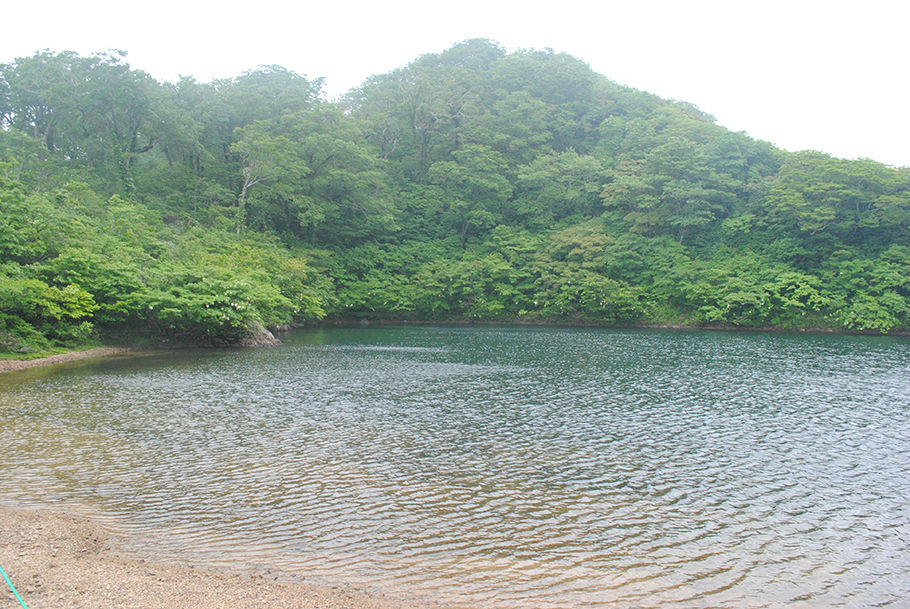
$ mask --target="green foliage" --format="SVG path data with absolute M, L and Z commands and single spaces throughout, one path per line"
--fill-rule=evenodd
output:
M 545 319 L 557 320 L 586 321 L 608 323 L 638 321 L 646 314 L 643 291 L 591 271 L 571 269 L 551 274 L 543 274 L 539 280 L 539 288 L 535 300 L 535 306 L 539 306 L 540 316 Z
M 255 324 L 268 324 L 273 326 L 289 323 L 293 318 L 293 304 L 274 286 L 241 279 L 203 274 L 205 270 L 181 266 L 158 270 L 160 275 L 153 278 L 153 285 L 143 292 L 139 300 L 138 317 L 156 329 L 160 334 L 191 341 L 212 344 L 232 344 L 243 339 Z
M 33 271 L 45 281 L 54 284 L 72 285 L 92 294 L 96 307 L 94 319 L 97 324 L 109 325 L 126 321 L 136 304 L 136 295 L 142 290 L 143 286 L 138 270 L 127 262 L 121 259 L 107 257 L 87 249 L 75 247 L 65 250 L 57 257 L 42 263 L 34 265 Z
M 602 207 L 599 195 L 606 179 L 601 161 L 591 156 L 580 155 L 571 149 L 565 152 L 540 155 L 517 175 L 520 192 L 517 198 L 517 210 L 527 226 L 540 230 L 571 216 L 590 217 L 598 214 Z
M 354 241 L 394 228 L 394 221 L 381 161 L 370 148 L 360 142 L 358 129 L 336 107 L 316 107 L 306 111 L 257 122 L 237 130 L 238 141 L 232 145 L 232 151 L 240 157 L 242 181 L 240 197 L 241 209 L 249 195 L 249 219 L 253 226 L 325 242 Z M 249 187 L 261 184 L 254 193 L 248 194 Z
M 845 161 L 815 152 L 788 153 L 723 128 L 691 104 L 668 101 L 612 83 L 570 56 L 549 51 L 507 52 L 491 41 L 474 39 L 369 80 L 338 103 L 323 100 L 321 82 L 269 65 L 227 81 L 159 83 L 129 66 L 120 52 L 88 56 L 44 51 L 0 65 L 0 351 L 30 351 L 86 341 L 95 333 L 213 344 L 235 344 L 260 324 L 272 328 L 324 318 L 476 320 L 842 329 L 881 332 L 910 330 L 910 172 L 867 160 Z
M 208 230 L 174 231 L 149 209 L 116 196 L 105 202 L 84 184 L 72 184 L 46 195 L 27 195 L 19 183 L 0 181 L 0 344 L 4 350 L 23 352 L 45 350 L 57 344 L 70 345 L 84 343 L 92 337 L 95 330 L 211 344 L 230 344 L 244 338 L 258 323 L 271 328 L 322 317 L 323 292 L 310 286 L 310 271 L 299 258 L 292 257 L 281 246 L 260 237 L 254 240 L 240 239 L 229 233 Z
M 51 286 L 38 279 L 27 277 L 21 270 L 7 264 L 0 276 L 0 341 L 8 350 L 22 352 L 45 349 L 54 342 L 69 345 L 81 343 L 91 336 L 93 326 L 89 320 L 96 307 L 92 294 L 72 284 L 61 287 Z
M 894 244 L 874 259 L 849 257 L 842 260 L 832 260 L 825 270 L 825 283 L 834 306 L 831 315 L 832 320 L 845 328 L 886 332 L 894 328 L 905 328 L 910 326 L 910 250 L 907 246 Z

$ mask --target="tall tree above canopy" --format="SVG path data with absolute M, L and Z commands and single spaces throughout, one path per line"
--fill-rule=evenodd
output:
M 215 85 L 224 102 L 224 107 L 235 127 L 249 124 L 256 120 L 264 120 L 305 110 L 317 103 L 322 97 L 322 78 L 311 80 L 297 73 L 277 65 L 267 65 L 245 73 L 239 77 L 229 82 L 219 81 Z
M 73 107 L 71 94 L 78 84 L 77 67 L 84 60 L 72 52 L 54 54 L 43 50 L 28 58 L 20 58 L 12 62 L 0 65 L 0 124 L 23 132 L 39 140 L 51 151 L 57 149 L 58 124 L 62 121 L 72 120 Z
M 153 149 L 159 136 L 160 87 L 157 82 L 144 72 L 132 70 L 124 60 L 125 53 L 117 51 L 81 57 L 72 52 L 52 53 L 45 51 L 0 66 L 0 90 L 5 91 L 0 98 L 0 123 L 39 139 L 50 152 L 59 153 L 71 163 L 89 171 L 108 191 L 114 183 L 119 186 L 118 190 L 129 194 L 134 189 L 133 166 L 138 156 Z
M 505 55 L 505 51 L 495 43 L 482 39 L 472 39 L 461 43 L 442 53 L 424 55 L 404 68 L 371 78 L 347 97 L 348 110 L 365 123 L 369 140 L 379 148 L 382 157 L 400 162 L 403 179 L 425 183 L 431 164 L 444 160 L 464 143 L 472 118 L 480 113 L 479 95 L 490 88 L 488 79 L 491 67 Z
M 172 87 L 171 95 L 175 104 L 191 117 L 198 129 L 198 146 L 193 147 L 192 167 L 197 175 L 230 181 L 236 174 L 236 158 L 230 148 L 236 137 L 236 130 L 253 123 L 307 110 L 319 103 L 322 95 L 322 79 L 311 81 L 303 76 L 279 66 L 262 66 L 231 80 L 217 80 L 210 83 L 198 83 L 191 79 L 183 79 Z
M 382 160 L 376 157 L 371 146 L 365 144 L 356 123 L 349 120 L 336 105 L 322 104 L 307 110 L 257 122 L 237 130 L 238 141 L 232 145 L 233 152 L 239 155 L 243 180 L 240 200 L 242 209 L 250 187 L 267 182 L 251 196 L 251 219 L 257 227 L 275 230 L 311 241 L 334 242 L 340 238 L 359 239 L 373 231 L 385 231 L 393 225 Z

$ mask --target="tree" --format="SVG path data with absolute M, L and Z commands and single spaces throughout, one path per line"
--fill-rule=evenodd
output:
M 307 169 L 294 154 L 294 144 L 288 138 L 281 136 L 273 136 L 263 131 L 261 122 L 238 130 L 239 139 L 231 145 L 231 150 L 240 158 L 240 171 L 242 178 L 238 199 L 235 230 L 238 237 L 246 219 L 247 199 L 252 187 L 282 177 L 292 179 L 306 174 Z
M 606 178 L 602 165 L 595 157 L 577 154 L 573 149 L 565 152 L 541 155 L 519 172 L 517 185 L 518 211 L 528 225 L 540 228 L 550 226 L 555 222 L 576 214 L 586 217 L 595 216 L 602 208 L 602 201 L 599 196 Z
M 38 138 L 49 152 L 57 152 L 71 163 L 88 170 L 90 175 L 100 178 L 105 187 L 118 183 L 120 192 L 131 194 L 135 188 L 133 169 L 137 157 L 153 149 L 158 137 L 158 84 L 145 73 L 133 70 L 124 62 L 124 52 L 97 53 L 89 57 L 81 57 L 71 52 L 55 54 L 46 51 L 0 66 L 0 81 L 6 92 L 0 112 L 0 123 Z
M 449 222 L 458 232 L 463 247 L 472 230 L 483 230 L 491 228 L 503 217 L 505 203 L 512 195 L 512 187 L 505 175 L 508 168 L 504 158 L 501 154 L 485 146 L 470 144 L 452 153 L 454 160 L 437 162 L 430 168 L 429 178 L 444 189 L 449 202 Z

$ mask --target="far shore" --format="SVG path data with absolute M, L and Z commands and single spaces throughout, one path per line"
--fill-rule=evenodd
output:
M 909 330 L 895 330 L 885 333 L 872 330 L 859 330 L 811 327 L 803 328 L 783 328 L 771 326 L 747 327 L 724 325 L 710 325 L 696 326 L 681 324 L 599 324 L 594 322 L 576 321 L 561 322 L 534 320 L 486 320 L 464 319 L 438 320 L 399 319 L 332 318 L 299 324 L 290 329 L 311 329 L 339 327 L 426 326 L 455 327 L 533 327 L 611 329 L 616 330 L 665 330 L 703 332 L 801 334 L 892 337 L 910 337 Z M 0 373 L 91 358 L 121 355 L 144 350 L 150 347 L 118 347 L 106 346 L 73 351 L 30 359 L 0 359 Z M 160 344 L 151 348 L 163 349 L 186 348 L 194 345 L 180 344 Z M 281 342 L 277 341 L 268 345 L 254 344 L 236 346 L 242 348 L 273 346 Z M 286 329 L 276 333 L 279 337 Z
M 903 337 L 910 336 L 910 330 L 893 330 L 883 333 L 876 330 L 862 330 L 845 328 L 813 327 L 799 328 L 772 326 L 698 325 L 663 323 L 601 323 L 590 321 L 562 321 L 531 319 L 507 319 L 495 320 L 473 319 L 453 319 L 431 320 L 404 318 L 329 318 L 321 320 L 303 323 L 295 327 L 306 328 L 390 326 L 497 327 L 570 328 L 579 328 L 613 330 L 664 330 L 702 332 L 748 333 L 767 333 L 796 335 L 805 334 L 854 336 Z
M 267 572 L 246 575 L 189 564 L 151 560 L 126 552 L 118 547 L 117 537 L 95 520 L 57 511 L 0 507 L 0 563 L 29 609 L 97 609 L 103 607 L 133 609 L 418 609 L 417 605 L 339 585 L 318 585 L 300 581 L 282 580 Z M 22 608 L 4 581 L 0 580 L 0 608 Z

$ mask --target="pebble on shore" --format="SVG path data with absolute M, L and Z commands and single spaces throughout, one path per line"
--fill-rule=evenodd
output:
M 10 577 L 29 609 L 96 609 L 102 607 L 156 609 L 417 609 L 414 605 L 339 587 L 324 588 L 299 582 L 269 580 L 183 564 L 150 561 L 118 551 L 115 539 L 98 523 L 84 517 L 55 512 L 0 508 L 0 564 Z M 0 580 L 0 609 L 22 609 L 4 581 Z

